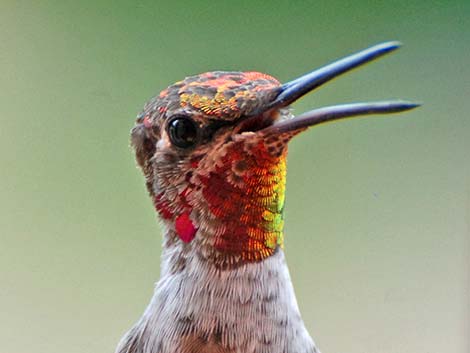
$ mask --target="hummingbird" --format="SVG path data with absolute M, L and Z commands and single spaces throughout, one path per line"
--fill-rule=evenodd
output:
M 379 44 L 343 58 L 283 84 L 270 75 L 258 72 L 214 71 L 188 77 L 171 85 L 146 104 L 131 132 L 131 144 L 135 152 L 136 161 L 143 173 L 148 191 L 162 225 L 163 243 L 160 278 L 156 284 L 153 297 L 141 318 L 122 338 L 117 348 L 116 353 L 318 353 L 318 349 L 308 332 L 300 315 L 283 248 L 283 236 L 286 175 L 286 159 L 289 140 L 312 126 L 339 119 L 363 115 L 396 113 L 416 108 L 418 104 L 400 100 L 345 104 L 318 108 L 294 117 L 289 107 L 296 100 L 339 75 L 400 48 L 400 43 L 394 41 Z

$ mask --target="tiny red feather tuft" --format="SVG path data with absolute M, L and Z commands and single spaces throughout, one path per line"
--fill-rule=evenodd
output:
M 182 241 L 188 243 L 194 239 L 197 230 L 194 225 L 190 218 L 188 213 L 183 213 L 176 218 L 175 224 L 175 228 L 178 235 Z

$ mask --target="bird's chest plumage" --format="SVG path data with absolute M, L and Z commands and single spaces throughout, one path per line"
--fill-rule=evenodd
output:
M 231 270 L 217 270 L 210 264 L 196 257 L 188 260 L 183 270 L 176 273 L 171 273 L 175 267 L 172 263 L 164 264 L 163 271 L 168 271 L 157 284 L 154 296 L 143 317 L 124 339 L 118 352 L 161 353 L 231 352 L 236 353 L 299 353 L 316 352 L 313 343 L 305 328 L 300 316 L 282 251 L 278 250 L 275 254 L 264 261 L 256 263 L 249 263 Z M 175 257 L 170 253 L 164 255 L 168 262 L 174 261 Z

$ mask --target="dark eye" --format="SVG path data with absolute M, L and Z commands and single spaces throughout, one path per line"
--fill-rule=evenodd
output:
M 178 116 L 173 118 L 172 118 L 168 124 L 168 132 L 171 142 L 176 146 L 182 148 L 186 148 L 194 146 L 198 142 L 199 134 L 199 128 L 193 120 L 188 117 L 184 116 Z

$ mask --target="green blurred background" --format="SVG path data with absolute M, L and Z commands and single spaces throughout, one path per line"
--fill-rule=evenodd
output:
M 309 330 L 323 352 L 438 352 L 469 353 L 470 103 L 470 1 L 318 1 L 238 2 L 78 1 L 0 1 L 0 351 L 5 353 L 112 352 L 123 333 L 138 319 L 152 295 L 153 283 L 158 277 L 161 238 L 156 218 L 128 144 L 130 127 L 144 102 L 169 84 L 188 75 L 216 69 L 263 71 L 286 81 L 334 59 L 384 40 L 398 39 L 406 44 L 399 52 L 339 79 L 295 104 L 295 112 L 334 103 L 391 98 L 406 98 L 425 102 L 419 110 L 386 118 L 357 119 L 321 126 L 303 134 L 292 143 L 289 158 L 286 221 L 286 251 L 301 310 Z

